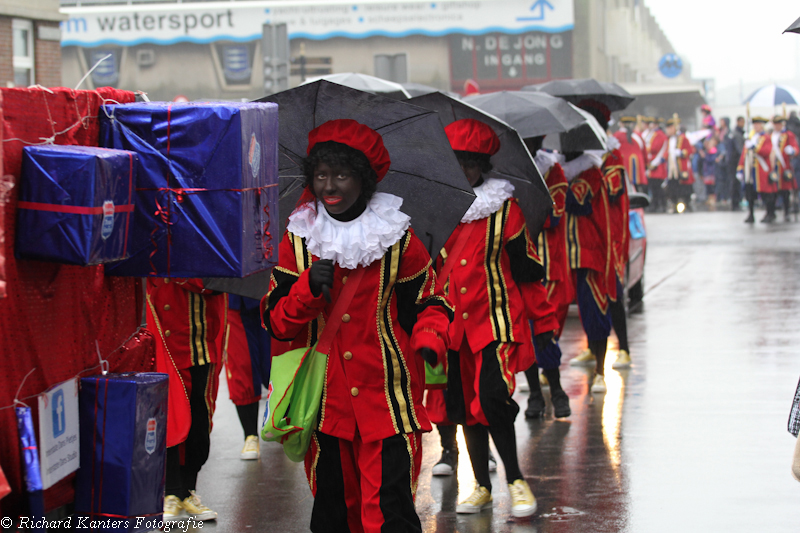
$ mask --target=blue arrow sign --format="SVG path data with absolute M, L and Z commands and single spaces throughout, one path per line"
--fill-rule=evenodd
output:
M 535 13 L 538 9 L 538 15 L 527 17 L 518 17 L 515 19 L 519 22 L 526 21 L 543 21 L 545 18 L 545 8 L 549 8 L 552 12 L 554 9 L 553 5 L 546 0 L 538 0 L 531 6 L 530 11 Z

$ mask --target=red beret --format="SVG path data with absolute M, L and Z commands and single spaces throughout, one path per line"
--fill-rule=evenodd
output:
M 500 140 L 491 127 L 480 121 L 473 119 L 463 119 L 453 122 L 445 127 L 446 134 L 453 150 L 471 152 L 492 155 L 496 154 L 500 148 Z
M 307 154 L 311 152 L 312 148 L 318 143 L 330 141 L 341 143 L 360 151 L 367 157 L 371 167 L 377 175 L 377 181 L 381 181 L 388 171 L 391 163 L 389 154 L 384 145 L 381 135 L 374 130 L 352 119 L 339 119 L 326 122 L 311 131 L 308 136 L 309 140 Z

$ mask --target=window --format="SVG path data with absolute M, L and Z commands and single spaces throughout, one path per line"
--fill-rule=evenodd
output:
M 13 19 L 12 23 L 13 37 L 13 56 L 14 82 L 15 86 L 26 87 L 35 83 L 34 76 L 33 28 L 32 20 Z
M 377 54 L 374 56 L 375 76 L 387 80 L 399 83 L 405 83 L 408 81 L 407 66 L 407 53 L 401 53 L 399 54 Z

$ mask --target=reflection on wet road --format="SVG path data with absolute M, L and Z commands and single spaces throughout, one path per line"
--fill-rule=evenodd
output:
M 684 532 L 800 532 L 800 487 L 788 471 L 795 440 L 784 429 L 800 368 L 800 223 L 746 226 L 736 213 L 693 213 L 680 216 L 657 215 L 646 218 L 649 234 L 644 304 L 628 318 L 633 368 L 619 372 L 610 367 L 616 355 L 615 337 L 610 338 L 606 374 L 607 394 L 588 394 L 591 371 L 566 365 L 585 345 L 577 316 L 570 316 L 563 340 L 562 380 L 574 411 L 568 419 L 554 420 L 549 403 L 545 419 L 530 421 L 520 416 L 515 424 L 522 470 L 537 496 L 539 509 L 534 518 L 518 522 L 510 518 L 510 505 L 502 464 L 493 476 L 495 507 L 478 515 L 456 515 L 454 506 L 474 489 L 472 472 L 461 435 L 458 475 L 451 478 L 431 478 L 430 470 L 441 454 L 437 432 L 424 436 L 425 453 L 416 503 L 425 532 L 534 532 L 538 533 L 597 532 L 663 533 Z M 203 500 L 221 516 L 203 529 L 222 533 L 251 531 L 278 532 L 307 531 L 312 501 L 301 466 L 286 459 L 277 445 L 263 443 L 261 462 L 242 462 L 238 458 L 243 436 L 233 407 L 222 386 L 212 436 L 211 459 L 200 475 L 198 488 Z M 514 398 L 524 408 L 528 394 L 517 391 Z

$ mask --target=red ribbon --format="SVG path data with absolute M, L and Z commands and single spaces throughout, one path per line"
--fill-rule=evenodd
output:
M 23 201 L 19 201 L 17 207 L 20 209 L 27 209 L 40 211 L 84 215 L 94 215 L 103 214 L 103 207 L 98 207 L 76 206 L 44 203 Z M 134 204 L 114 205 L 114 212 L 130 213 L 134 211 Z

